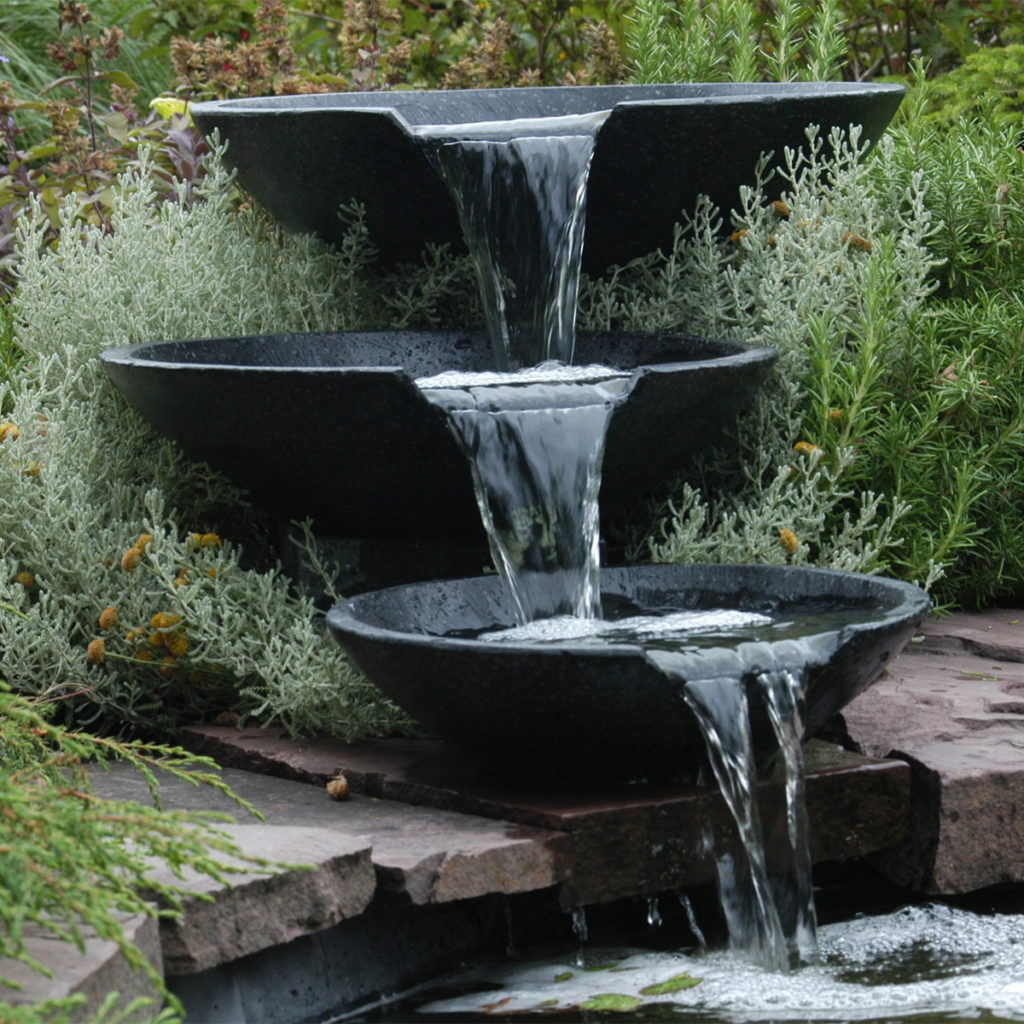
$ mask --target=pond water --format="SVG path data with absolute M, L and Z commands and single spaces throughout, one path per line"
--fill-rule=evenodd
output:
M 926 902 L 824 923 L 818 932 L 819 960 L 787 973 L 770 971 L 737 954 L 720 949 L 702 950 L 684 921 L 681 932 L 650 928 L 651 942 L 631 934 L 629 944 L 594 943 L 482 964 L 402 1003 L 350 1019 L 362 1021 L 536 1021 L 552 1018 L 561 1021 L 672 1021 L 681 1024 L 730 1024 L 798 1022 L 805 1024 L 869 1024 L 1024 1021 L 1024 895 L 991 901 L 1005 909 Z M 679 948 L 664 948 L 679 940 Z

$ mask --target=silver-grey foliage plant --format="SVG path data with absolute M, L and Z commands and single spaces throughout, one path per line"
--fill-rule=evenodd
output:
M 350 736 L 396 727 L 406 721 L 349 663 L 316 624 L 312 601 L 296 593 L 280 571 L 242 568 L 235 538 L 215 531 L 220 520 L 243 521 L 243 498 L 228 482 L 147 429 L 106 378 L 97 355 L 107 347 L 147 340 L 347 327 L 365 315 L 360 270 L 373 256 L 354 230 L 353 245 L 332 253 L 308 237 L 278 234 L 255 215 L 234 215 L 230 179 L 217 163 L 205 183 L 203 203 L 159 203 L 145 165 L 119 184 L 111 234 L 89 229 L 79 238 L 69 205 L 56 250 L 41 247 L 41 221 L 22 227 L 22 280 L 15 304 L 17 339 L 28 357 L 20 373 L 0 387 L 0 403 L 8 429 L 0 450 L 0 673 L 16 690 L 66 698 L 82 720 L 169 727 L 182 715 L 230 710 L 240 706 L 296 730 L 324 729 Z M 273 432 L 275 410 L 267 408 L 251 429 Z

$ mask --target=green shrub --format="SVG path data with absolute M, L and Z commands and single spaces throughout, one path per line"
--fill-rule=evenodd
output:
M 1024 136 L 1024 44 L 1012 44 L 1004 47 L 988 48 L 969 53 L 962 64 L 929 83 L 927 90 L 928 115 L 945 127 L 955 127 L 958 121 L 990 112 L 997 121 L 1016 126 L 1019 140 Z
M 703 489 L 683 488 L 633 554 L 680 560 L 803 560 L 888 573 L 932 584 L 940 605 L 983 605 L 1024 595 L 1024 335 L 1023 203 L 1010 183 L 1020 180 L 1024 161 L 1011 129 L 991 119 L 963 120 L 948 131 L 910 115 L 888 134 L 868 162 L 844 159 L 816 169 L 814 152 L 798 175 L 788 172 L 787 215 L 781 218 L 753 194 L 738 215 L 732 250 L 714 230 L 715 211 L 699 210 L 694 233 L 666 260 L 645 261 L 618 274 L 619 293 L 600 294 L 596 306 L 610 323 L 727 334 L 772 345 L 784 353 L 782 386 L 739 431 L 734 447 L 709 460 Z M 844 536 L 871 509 L 883 516 L 873 543 Z M 792 530 L 800 545 L 790 553 L 777 542 L 780 529 Z M 731 457 L 743 470 L 739 480 L 726 469 Z M 863 559 L 850 558 L 859 543 Z
M 259 813 L 232 794 L 209 759 L 188 754 L 180 749 L 138 742 L 126 743 L 65 730 L 49 721 L 55 697 L 31 701 L 13 694 L 0 683 L 0 853 L 0 955 L 47 972 L 30 954 L 23 939 L 26 926 L 33 926 L 51 939 L 83 947 L 87 930 L 117 944 L 133 968 L 144 972 L 172 1006 L 164 1014 L 141 999 L 125 1007 L 113 992 L 105 1002 L 104 1020 L 180 1020 L 180 1004 L 167 992 L 162 975 L 125 936 L 122 923 L 125 915 L 177 916 L 183 907 L 183 888 L 155 878 L 154 867 L 166 863 L 179 873 L 188 870 L 223 881 L 242 871 L 275 871 L 280 865 L 246 856 L 218 826 L 226 817 L 206 812 L 165 812 L 154 806 L 98 797 L 92 790 L 89 774 L 114 759 L 128 762 L 142 773 L 158 801 L 160 778 L 187 779 L 192 785 L 208 785 L 235 799 L 244 810 Z M 5 1021 L 36 1022 L 66 1019 L 84 999 L 79 995 L 38 1005 L 14 1007 L 3 1000 L 3 987 L 12 983 L 0 971 L 0 1017 Z M 18 614 L 10 605 L 0 605 L 2 615 Z

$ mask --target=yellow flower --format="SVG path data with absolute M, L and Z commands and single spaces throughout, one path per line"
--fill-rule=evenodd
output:
M 150 101 L 150 106 L 160 117 L 170 120 L 175 115 L 187 116 L 191 124 L 192 120 L 189 111 L 189 102 L 178 97 L 162 95 L 156 97 Z
M 841 409 L 833 409 L 829 411 L 828 416 L 829 421 L 838 423 L 842 421 L 843 417 L 843 413 Z
M 795 533 L 791 529 L 785 528 L 780 531 L 780 540 L 787 554 L 792 555 L 797 549 L 799 545 L 799 541 Z
M 87 646 L 86 656 L 89 664 L 97 665 L 103 662 L 105 655 L 105 642 L 103 638 L 94 638 Z
M 99 617 L 99 625 L 101 629 L 108 630 L 114 627 L 118 622 L 118 614 L 115 606 L 107 606 L 101 613 Z
M 871 253 L 873 249 L 871 242 L 859 235 L 853 232 L 846 232 L 843 236 L 843 242 L 852 247 L 856 247 L 867 253 Z
M 777 215 L 783 218 L 788 218 L 791 214 L 791 209 L 782 199 L 771 202 L 771 205 Z
M 188 583 L 188 568 L 182 568 L 174 580 L 172 585 L 176 589 Z
M 166 647 L 170 654 L 176 658 L 183 657 L 189 649 L 189 641 L 187 635 L 182 632 L 177 632 L 167 637 L 166 642 Z
M 200 537 L 198 542 L 201 547 L 219 547 L 222 545 L 222 541 L 218 534 L 210 532 L 204 534 Z
M 807 455 L 820 451 L 819 447 L 807 441 L 801 441 L 794 444 L 794 449 L 798 454 Z
M 181 615 L 169 612 L 158 612 L 151 618 L 151 628 L 157 630 L 168 629 L 181 621 Z
M 747 235 L 747 229 L 743 228 L 733 232 L 730 236 L 730 241 L 733 243 L 738 243 Z
M 0 443 L 8 439 L 15 440 L 20 436 L 20 431 L 16 424 L 10 421 L 0 423 Z
M 160 665 L 160 670 L 161 674 L 168 678 L 174 675 L 177 668 L 177 661 L 173 656 L 169 655 L 163 658 Z
M 136 541 L 134 546 L 138 548 L 141 552 L 145 553 L 146 549 L 150 542 L 154 539 L 152 534 L 148 533 L 142 533 Z
M 25 571 L 17 573 L 16 580 L 20 585 L 26 589 L 29 589 L 35 586 L 36 581 L 34 576 L 31 572 Z
M 122 569 L 128 572 L 133 571 L 143 553 L 138 547 L 132 546 L 123 555 L 121 561 Z

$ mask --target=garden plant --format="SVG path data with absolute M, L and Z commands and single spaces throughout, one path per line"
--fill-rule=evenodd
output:
M 6 813 L 0 820 L 0 953 L 19 957 L 23 922 L 47 921 L 73 941 L 84 925 L 117 938 L 116 909 L 144 906 L 126 876 L 145 852 L 213 872 L 224 844 L 207 822 L 94 802 L 83 764 L 125 757 L 147 770 L 191 767 L 169 743 L 181 721 L 240 716 L 353 738 L 417 728 L 366 681 L 322 633 L 315 604 L 276 565 L 273 528 L 232 484 L 147 429 L 105 378 L 97 357 L 105 347 L 163 338 L 382 327 L 466 326 L 482 317 L 467 256 L 430 247 L 417 265 L 382 273 L 357 204 L 346 208 L 347 241 L 337 249 L 278 229 L 235 185 L 218 144 L 197 137 L 186 110 L 193 99 L 281 91 L 707 79 L 905 76 L 911 91 L 897 120 L 870 154 L 855 130 L 825 138 L 811 128 L 801 153 L 777 154 L 783 197 L 768 199 L 766 163 L 733 210 L 683 209 L 675 245 L 582 283 L 580 326 L 729 336 L 779 349 L 774 379 L 726 440 L 680 481 L 643 496 L 608 541 L 629 559 L 810 564 L 899 576 L 928 586 L 941 609 L 1024 600 L 1024 124 L 1020 107 L 1024 23 L 1017 4 L 714 2 L 528 3 L 524 0 L 313 3 L 300 12 L 276 3 L 9 0 L 0 13 L 0 119 L 0 745 Z M 57 1019 L 68 1007 L 10 1008 L 3 1019 Z M 329 587 L 331 575 L 306 528 L 305 556 Z M 58 876 L 52 858 L 75 847 Z

